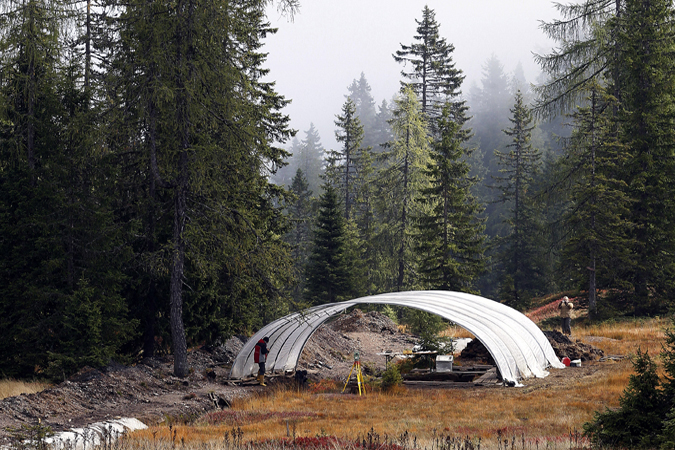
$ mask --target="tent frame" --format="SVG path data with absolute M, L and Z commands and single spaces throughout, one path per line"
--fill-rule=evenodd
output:
M 343 302 L 320 305 L 278 319 L 263 327 L 248 340 L 235 359 L 230 374 L 230 379 L 242 379 L 257 372 L 257 366 L 253 361 L 254 346 L 262 337 L 269 337 L 268 345 L 270 352 L 267 359 L 268 369 L 275 373 L 292 371 L 296 369 L 302 350 L 313 333 L 330 318 L 357 304 L 380 304 L 409 307 L 436 314 L 455 323 L 471 332 L 487 349 L 493 358 L 504 381 L 511 385 L 519 385 L 522 380 L 533 377 L 546 377 L 548 367 L 559 368 L 565 367 L 558 359 L 548 340 L 538 326 L 523 314 L 503 304 L 472 294 L 448 291 L 410 291 L 369 296 Z

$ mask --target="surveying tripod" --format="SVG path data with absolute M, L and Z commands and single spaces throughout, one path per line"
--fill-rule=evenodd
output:
M 366 391 L 365 390 L 365 385 L 361 369 L 359 352 L 355 352 L 354 357 L 354 362 L 351 369 L 342 392 L 343 394 L 348 384 L 355 369 L 356 369 L 355 373 L 359 392 L 359 395 L 362 395 L 361 387 L 363 384 L 363 394 L 365 395 Z

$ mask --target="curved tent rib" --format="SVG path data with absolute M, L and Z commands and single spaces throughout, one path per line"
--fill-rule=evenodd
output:
M 318 327 L 333 316 L 355 305 L 365 303 L 404 306 L 423 310 L 443 317 L 467 329 L 483 343 L 492 356 L 504 380 L 516 384 L 521 380 L 532 377 L 543 377 L 548 374 L 546 367 L 564 368 L 563 364 L 559 361 L 543 332 L 525 315 L 507 306 L 476 295 L 447 291 L 410 291 L 369 296 L 343 302 L 316 306 L 299 313 L 295 313 L 274 321 L 261 329 L 246 343 L 234 361 L 229 378 L 239 379 L 257 372 L 253 357 L 255 344 L 264 336 L 270 337 L 268 361 L 268 368 L 275 372 L 294 370 L 306 343 Z

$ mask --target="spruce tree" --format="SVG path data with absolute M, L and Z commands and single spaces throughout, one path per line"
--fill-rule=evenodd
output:
M 310 128 L 305 131 L 305 138 L 302 140 L 300 149 L 297 155 L 293 155 L 292 166 L 302 169 L 303 172 L 308 181 L 309 189 L 313 192 L 315 197 L 318 197 L 321 192 L 322 180 L 324 172 L 324 156 L 326 152 L 321 143 L 320 135 L 312 122 Z
M 311 304 L 315 305 L 340 301 L 351 298 L 354 291 L 353 261 L 349 259 L 348 240 L 344 214 L 338 199 L 337 192 L 330 184 L 325 184 L 323 193 L 320 198 L 319 211 L 313 231 L 313 237 L 310 256 L 306 270 L 306 281 L 305 300 Z
M 446 103 L 450 103 L 452 108 L 461 104 L 458 98 L 460 94 L 460 87 L 464 77 L 460 69 L 456 69 L 452 57 L 454 46 L 440 36 L 439 26 L 435 18 L 435 11 L 424 5 L 421 21 L 415 20 L 418 25 L 414 43 L 407 45 L 401 44 L 401 48 L 393 56 L 396 62 L 412 65 L 409 71 L 402 70 L 401 74 L 404 78 L 407 85 L 418 95 L 421 105 L 421 110 L 429 119 L 432 130 L 435 126 L 435 122 L 441 115 L 442 109 Z
M 286 239 L 291 247 L 291 254 L 293 262 L 294 272 L 297 281 L 294 285 L 293 292 L 293 299 L 298 304 L 302 299 L 302 293 L 304 289 L 304 269 L 307 265 L 309 254 L 309 247 L 311 234 L 312 202 L 311 197 L 313 192 L 309 190 L 309 185 L 301 169 L 298 168 L 290 189 L 294 197 L 291 201 L 287 209 L 287 213 L 290 223 L 290 227 L 289 231 L 286 235 Z
M 326 178 L 329 183 L 338 189 L 341 194 L 346 220 L 350 220 L 350 215 L 355 198 L 355 189 L 354 182 L 357 176 L 356 165 L 360 150 L 363 137 L 363 128 L 359 119 L 356 115 L 356 108 L 354 102 L 349 98 L 342 107 L 342 115 L 337 115 L 335 123 L 337 127 L 335 134 L 337 142 L 342 144 L 342 149 L 330 151 L 327 160 Z
M 450 111 L 447 107 L 438 123 L 440 139 L 432 144 L 431 161 L 425 171 L 430 181 L 430 186 L 422 190 L 418 201 L 427 207 L 428 213 L 417 218 L 418 240 L 417 248 L 421 259 L 419 271 L 423 279 L 425 288 L 472 292 L 476 293 L 475 280 L 484 268 L 484 220 L 479 218 L 482 209 L 470 190 L 477 182 L 477 178 L 469 176 L 470 167 L 465 159 L 470 152 L 465 146 L 469 136 L 468 130 L 462 130 L 457 121 L 450 117 Z
M 664 0 L 644 1 L 626 0 L 622 16 L 611 21 L 617 35 L 618 57 L 611 71 L 619 75 L 614 81 L 620 88 L 618 115 L 618 141 L 627 148 L 628 157 L 621 166 L 620 177 L 626 185 L 626 194 L 631 197 L 630 212 L 627 218 L 631 223 L 632 253 L 634 264 L 625 276 L 632 284 L 634 291 L 633 303 L 636 314 L 655 313 L 664 310 L 663 298 L 670 298 L 675 291 L 675 231 L 671 218 L 675 216 L 675 162 L 672 156 L 675 143 L 675 62 L 671 56 L 675 45 L 674 10 L 672 2 Z
M 378 111 L 375 118 L 374 142 L 377 144 L 373 146 L 373 151 L 376 155 L 381 153 L 384 146 L 392 140 L 393 136 L 390 123 L 391 119 L 391 110 L 389 104 L 384 99 L 378 107 Z
M 588 106 L 582 107 L 572 115 L 574 130 L 571 138 L 564 147 L 565 158 L 561 159 L 560 168 L 556 175 L 557 179 L 566 180 L 557 187 L 565 191 L 563 198 L 570 199 L 561 220 L 565 223 L 563 249 L 561 261 L 561 278 L 574 281 L 577 287 L 588 290 L 589 312 L 592 317 L 597 313 L 597 292 L 608 287 L 626 289 L 631 288 L 623 279 L 622 275 L 632 264 L 630 237 L 628 233 L 631 225 L 626 219 L 630 201 L 622 188 L 623 184 L 617 177 L 619 168 L 625 159 L 624 147 L 617 144 L 612 135 L 611 119 L 612 101 L 599 84 L 591 84 Z
M 502 65 L 497 56 L 493 55 L 484 63 L 480 87 L 471 90 L 469 102 L 473 116 L 471 123 L 474 134 L 472 142 L 481 149 L 482 160 L 477 162 L 484 171 L 481 175 L 486 181 L 499 174 L 499 159 L 495 156 L 495 150 L 502 151 L 509 142 L 508 136 L 501 131 L 509 126 L 509 112 L 514 96 L 510 95 L 508 88 L 508 81 Z M 503 204 L 495 201 L 495 191 L 489 187 L 489 183 L 482 183 L 477 189 L 481 201 L 486 204 L 485 216 L 487 217 L 486 228 L 487 233 L 490 238 L 495 237 L 503 226 L 500 219 L 504 215 Z
M 347 98 L 353 101 L 355 109 L 355 115 L 359 120 L 363 128 L 364 132 L 362 146 L 374 148 L 380 143 L 375 140 L 376 109 L 374 100 L 371 93 L 371 88 L 363 72 L 358 80 L 354 79 L 352 83 L 348 86 L 348 93 Z
M 537 209 L 533 202 L 533 196 L 530 190 L 533 178 L 540 165 L 540 152 L 532 147 L 530 141 L 533 128 L 531 111 L 524 105 L 522 95 L 517 92 L 511 118 L 512 127 L 503 132 L 512 139 L 508 152 L 494 151 L 501 165 L 500 176 L 495 177 L 501 195 L 499 200 L 506 203 L 509 212 L 504 222 L 509 226 L 508 234 L 500 238 L 500 259 L 503 266 L 502 273 L 501 289 L 502 300 L 515 306 L 523 307 L 532 296 L 543 288 L 541 281 L 544 276 L 541 258 L 543 257 L 540 239 L 542 234 L 540 217 Z
M 628 385 L 619 400 L 620 407 L 616 410 L 607 409 L 601 413 L 596 412 L 593 420 L 584 425 L 584 431 L 595 445 L 619 448 L 657 448 L 659 440 L 659 436 L 662 432 L 667 405 L 663 400 L 656 364 L 648 354 L 639 349 L 632 363 L 635 373 L 630 376 Z
M 125 281 L 121 270 L 127 248 L 112 220 L 108 187 L 115 176 L 108 157 L 97 150 L 95 114 L 90 113 L 89 96 L 81 83 L 85 69 L 67 48 L 60 32 L 65 25 L 64 4 L 57 1 L 5 2 L 0 74 L 0 163 L 2 167 L 0 209 L 2 231 L 0 269 L 6 281 L 0 290 L 0 323 L 8 345 L 0 351 L 0 369 L 8 375 L 21 376 L 37 374 L 63 378 L 85 365 L 101 366 L 120 356 L 121 347 L 133 337 L 134 321 L 129 321 L 121 291 Z
M 262 80 L 267 72 L 262 66 L 265 57 L 260 51 L 262 37 L 273 31 L 266 23 L 261 2 L 241 0 L 225 5 L 216 0 L 198 4 L 186 0 L 173 4 L 130 1 L 119 20 L 122 43 L 116 49 L 115 67 L 128 78 L 116 86 L 120 108 L 131 98 L 136 116 L 128 114 L 121 119 L 128 136 L 121 142 L 130 142 L 145 155 L 146 173 L 153 177 L 145 183 L 155 186 L 160 195 L 170 197 L 169 207 L 162 212 L 162 220 L 169 220 L 170 234 L 163 236 L 153 252 L 142 255 L 159 273 L 169 273 L 168 287 L 175 374 L 184 377 L 188 372 L 186 357 L 187 339 L 211 340 L 233 328 L 245 333 L 286 310 L 281 294 L 291 272 L 287 245 L 279 238 L 286 231 L 279 205 L 284 190 L 270 184 L 265 173 L 268 167 L 280 167 L 287 154 L 271 142 L 283 142 L 291 136 L 288 119 L 278 112 L 287 102 L 274 91 L 272 84 Z M 182 288 L 187 284 L 193 288 L 188 292 Z

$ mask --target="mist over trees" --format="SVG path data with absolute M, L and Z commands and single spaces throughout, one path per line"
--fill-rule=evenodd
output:
M 176 376 L 187 375 L 186 349 L 195 345 L 215 345 L 234 334 L 248 335 L 275 318 L 307 306 L 373 294 L 414 289 L 443 289 L 477 293 L 523 310 L 536 296 L 565 291 L 588 297 L 592 318 L 621 314 L 660 314 L 670 309 L 675 287 L 675 127 L 672 4 L 666 1 L 590 0 L 558 7 L 562 19 L 542 25 L 545 33 L 559 44 L 550 54 L 536 56 L 544 75 L 533 88 L 519 65 L 507 71 L 496 54 L 484 61 L 481 81 L 468 88 L 433 9 L 424 6 L 409 44 L 392 44 L 392 58 L 401 65 L 401 90 L 376 100 L 365 72 L 344 87 L 344 103 L 334 116 L 336 148 L 325 148 L 313 123 L 296 133 L 282 109 L 289 102 L 269 80 L 262 44 L 272 30 L 265 17 L 266 1 L 144 2 L 67 3 L 56 0 L 7 1 L 2 4 L 3 26 L 0 35 L 0 273 L 0 328 L 6 338 L 0 348 L 0 370 L 4 375 L 64 377 L 85 365 L 102 366 L 111 360 L 174 353 Z M 429 317 L 402 313 L 399 318 L 432 327 Z M 292 10 L 298 4 L 285 0 L 281 5 Z

